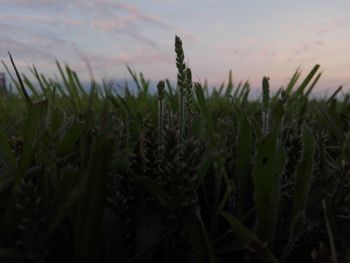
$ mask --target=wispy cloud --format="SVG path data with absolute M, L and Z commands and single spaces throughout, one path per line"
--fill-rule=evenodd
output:
M 322 22 L 316 27 L 316 32 L 319 34 L 324 34 L 336 31 L 337 30 L 342 27 L 348 27 L 350 20 L 348 17 L 338 17 L 336 18 L 332 18 Z
M 161 53 L 157 52 L 145 52 L 141 49 L 132 54 L 120 54 L 116 56 L 107 56 L 96 54 L 88 54 L 80 53 L 79 56 L 84 60 L 88 60 L 92 66 L 94 70 L 102 70 L 106 68 L 113 67 L 117 65 L 139 64 L 137 65 L 150 65 L 166 63 L 166 64 L 174 62 L 167 56 Z
M 174 31 L 179 30 L 156 16 L 145 13 L 137 7 L 132 5 L 108 0 L 94 1 L 64 0 L 60 1 L 0 0 L 0 5 L 16 7 L 14 10 L 28 9 L 28 12 L 0 12 L 0 59 L 7 59 L 7 50 L 11 51 L 21 63 L 25 61 L 35 62 L 40 61 L 52 62 L 58 56 L 64 57 L 71 56 L 79 58 L 82 53 L 90 62 L 95 70 L 102 70 L 102 68 L 114 67 L 118 64 L 138 64 L 171 63 L 171 57 L 165 54 L 159 46 L 152 38 L 143 32 L 145 28 L 155 28 L 165 31 Z M 84 50 L 78 47 L 74 41 L 70 41 L 64 36 L 78 30 L 83 36 L 85 32 L 91 32 L 108 33 L 108 37 L 115 37 L 125 36 L 134 42 L 132 46 L 121 43 L 118 55 L 99 53 L 100 49 L 92 50 Z M 54 8 L 56 12 L 38 12 L 36 8 L 49 10 Z M 82 65 L 79 61 L 76 66 Z M 63 31 L 58 29 L 63 27 Z
M 29 15 L 9 14 L 4 14 L 0 16 L 0 22 L 1 26 L 6 25 L 10 21 L 15 24 L 22 23 L 40 24 L 48 26 L 55 26 L 59 25 L 70 26 L 82 26 L 82 21 L 78 19 L 70 17 L 66 17 L 57 15 L 50 15 L 46 14 L 36 15 Z
M 148 29 L 152 29 L 156 28 L 165 32 L 182 33 L 193 42 L 194 37 L 189 34 L 182 28 L 173 26 L 164 20 L 157 16 L 146 13 L 133 5 L 106 0 L 102 0 L 103 3 L 96 3 L 85 6 L 82 10 L 85 10 L 85 14 L 88 15 L 98 10 L 98 15 L 94 15 L 89 22 L 89 24 L 93 29 L 118 34 L 123 34 L 141 42 L 155 49 L 159 49 L 159 47 L 152 37 L 142 32 Z M 82 7 L 80 3 L 79 5 L 80 9 Z M 120 14 L 124 12 L 126 14 Z

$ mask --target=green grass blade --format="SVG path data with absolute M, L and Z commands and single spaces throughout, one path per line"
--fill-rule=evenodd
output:
M 13 178 L 16 174 L 17 168 L 17 163 L 16 159 L 14 155 L 4 132 L 0 128 L 0 164 L 5 167 L 6 167 L 9 172 L 13 175 Z
M 33 104 L 28 108 L 28 114 L 27 118 L 25 122 L 24 133 L 24 145 L 21 154 L 19 165 L 19 176 L 23 175 L 25 171 L 28 167 L 32 161 L 34 157 L 34 151 L 37 144 L 40 139 L 40 134 L 42 126 L 44 123 L 48 106 L 48 101 L 44 100 Z
M 36 89 L 29 79 L 24 75 L 22 75 L 23 81 L 25 84 L 29 89 L 31 91 L 35 98 L 39 99 L 40 97 L 39 93 L 36 90 Z
M 76 224 L 75 233 L 74 262 L 79 263 L 99 262 L 97 246 L 102 229 L 102 217 L 105 199 L 106 180 L 113 149 L 113 139 L 109 134 L 106 125 L 97 137 L 90 156 L 89 166 L 87 171 L 86 180 L 78 210 Z
M 247 119 L 247 117 L 242 114 L 242 115 L 239 127 L 238 139 L 237 164 L 236 174 L 237 178 L 237 211 L 240 218 L 244 216 L 246 212 L 248 197 L 248 184 L 250 176 L 250 168 L 252 149 L 252 129 Z
M 17 90 L 21 97 L 25 100 L 25 98 L 23 92 L 22 93 L 21 88 L 19 84 L 14 77 L 4 61 L 2 59 L 1 61 L 2 63 L 13 84 L 14 84 Z
M 329 98 L 327 101 L 327 104 L 330 104 L 337 95 L 343 88 L 342 84 L 341 86 L 339 86 Z
M 65 177 L 71 183 L 61 183 L 63 184 L 60 190 L 62 193 L 59 197 L 54 200 L 52 204 L 52 212 L 48 217 L 48 224 L 47 229 L 45 235 L 46 238 L 50 238 L 55 231 L 57 231 L 64 220 L 73 210 L 76 206 L 81 196 L 83 185 L 81 179 L 79 182 L 80 173 L 76 171 L 65 171 L 62 175 L 61 180 L 65 182 Z
M 67 87 L 69 86 L 68 83 L 67 79 L 63 70 L 58 60 L 56 60 L 56 64 L 58 68 L 59 72 L 61 76 L 65 86 Z
M 79 139 L 82 133 L 83 133 L 84 123 L 78 122 L 74 122 L 70 127 L 66 128 L 66 132 L 64 134 L 57 147 L 57 156 L 63 156 L 69 153 L 76 147 L 75 145 L 76 143 Z
M 269 79 L 268 77 L 264 77 L 262 83 L 262 97 L 263 95 L 262 102 L 262 118 L 263 130 L 263 134 L 266 135 L 270 129 L 269 127 L 270 111 L 270 96 Z
M 345 138 L 345 136 L 342 130 L 334 120 L 330 114 L 325 110 L 323 108 L 319 107 L 319 108 L 321 115 L 321 116 L 329 128 L 337 139 L 338 143 L 342 144 L 344 142 Z
M 300 72 L 299 68 L 298 68 L 293 75 L 290 81 L 285 90 L 285 91 L 288 96 L 291 95 L 292 90 L 296 83 L 300 77 L 301 72 Z
M 320 78 L 322 74 L 322 72 L 318 74 L 311 85 L 310 86 L 308 90 L 306 91 L 304 96 L 307 97 L 310 95 L 316 84 Z
M 21 77 L 16 67 L 12 57 L 9 51 L 8 53 L 10 57 L 11 62 L 16 74 L 18 81 L 18 82 L 20 86 L 26 101 L 29 105 L 33 103 L 32 102 L 25 88 Z
M 255 202 L 257 213 L 257 233 L 260 239 L 264 241 L 268 241 L 271 247 L 273 244 L 275 234 L 278 220 L 280 199 L 280 178 L 284 168 L 286 160 L 285 151 L 281 142 L 270 133 L 257 145 L 257 156 L 254 174 L 255 186 Z
M 295 97 L 303 95 L 305 89 L 308 84 L 312 79 L 317 72 L 320 66 L 321 65 L 316 64 L 300 85 L 293 95 Z
M 232 94 L 233 88 L 234 88 L 233 84 L 232 71 L 231 69 L 229 72 L 229 79 L 225 92 L 225 97 L 231 96 Z
M 82 97 L 79 89 L 74 78 L 74 74 L 73 72 L 67 64 L 65 68 L 68 80 L 68 84 L 67 88 L 70 93 L 70 99 L 75 102 L 78 112 L 84 111 L 83 110 L 83 106 Z
M 257 233 L 260 239 L 264 241 L 268 241 L 271 247 L 273 244 L 278 219 L 280 198 L 280 178 L 284 169 L 286 158 L 286 154 L 282 144 L 278 138 L 284 113 L 283 104 L 279 101 L 272 110 L 271 117 L 271 130 L 257 145 L 257 155 L 253 175 L 255 186 L 255 202 L 257 213 Z
M 241 89 L 242 85 L 242 81 L 240 81 L 239 84 L 238 84 L 236 89 L 233 95 L 233 98 L 237 98 L 237 96 Z
M 135 83 L 139 92 L 143 91 L 142 90 L 142 88 L 139 81 L 136 73 L 128 66 L 127 65 L 127 69 L 128 71 Z
M 195 83 L 194 86 L 195 91 L 198 102 L 202 112 L 205 118 L 207 126 L 207 132 L 211 139 L 214 139 L 214 124 L 213 119 L 208 107 L 201 84 L 197 83 Z
M 48 93 L 48 86 L 45 86 L 44 83 L 35 66 L 33 65 L 31 69 L 30 67 L 30 70 L 32 74 L 38 82 L 39 84 L 39 86 L 42 92 L 46 98 L 47 99 L 48 99 L 49 101 L 50 97 Z
M 256 237 L 256 235 L 247 228 L 237 219 L 229 213 L 225 211 L 222 211 L 221 214 L 224 218 L 229 224 L 234 231 L 238 233 L 241 238 L 248 244 L 250 248 L 258 250 L 262 252 L 262 256 L 264 261 L 267 262 L 277 263 L 279 262 L 269 249 Z
M 201 213 L 199 208 L 197 208 L 195 215 L 199 223 L 201 229 L 203 240 L 203 241 L 205 245 L 207 256 L 209 260 L 208 262 L 213 263 L 217 263 L 218 261 L 218 260 L 214 252 L 214 249 L 211 241 L 207 232 L 206 227 L 202 219 Z
M 307 124 L 304 124 L 302 128 L 303 154 L 301 162 L 297 165 L 295 184 L 294 196 L 293 205 L 293 210 L 292 214 L 293 220 L 291 226 L 289 241 L 284 253 L 284 256 L 287 257 L 291 249 L 295 242 L 302 232 L 304 225 L 305 215 L 305 211 L 309 193 L 314 167 L 315 140 L 312 132 L 310 128 Z
M 46 113 L 48 106 L 47 100 L 28 105 L 28 115 L 24 127 L 24 143 L 20 158 L 18 167 L 18 171 L 15 178 L 10 200 L 5 212 L 2 224 L 3 230 L 6 236 L 8 230 L 13 229 L 9 226 L 12 224 L 11 220 L 12 212 L 13 212 L 16 194 L 20 180 L 24 177 L 26 170 L 33 161 L 34 157 L 35 150 L 38 144 L 41 137 L 40 135 L 41 129 L 40 129 L 44 123 Z

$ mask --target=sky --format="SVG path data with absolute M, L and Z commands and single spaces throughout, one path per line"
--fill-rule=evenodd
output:
M 263 76 L 269 76 L 271 88 L 277 88 L 287 84 L 295 70 L 300 67 L 304 77 L 314 64 L 320 64 L 323 74 L 316 89 L 321 90 L 334 89 L 343 83 L 345 88 L 350 90 L 350 0 L 263 0 L 142 0 L 136 1 L 90 0 L 0 0 L 0 59 L 9 65 L 8 51 L 11 52 L 21 72 L 28 73 L 28 67 L 34 64 L 42 72 L 51 76 L 57 74 L 55 59 L 68 64 L 77 71 L 80 77 L 87 80 L 89 76 L 86 61 L 90 63 L 95 79 L 124 79 L 129 77 L 126 65 L 130 65 L 135 71 L 143 73 L 146 78 L 156 81 L 167 78 L 172 80 L 176 79 L 174 43 L 175 34 L 182 38 L 187 63 L 192 70 L 194 81 L 203 81 L 207 79 L 210 85 L 217 85 L 227 80 L 229 70 L 232 70 L 234 81 L 249 80 L 253 88 L 260 88 Z M 1 64 L 0 71 L 4 70 Z

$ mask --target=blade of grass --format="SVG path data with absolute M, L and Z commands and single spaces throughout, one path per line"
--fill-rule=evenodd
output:
M 306 97 L 310 96 L 309 95 L 312 91 L 316 84 L 320 78 L 322 74 L 322 72 L 318 74 L 311 85 L 310 86 L 308 90 L 306 92 L 304 96 Z
M 127 65 L 127 69 L 129 72 L 136 85 L 139 92 L 143 91 L 142 90 L 142 88 L 140 84 L 136 73 Z
M 16 159 L 14 155 L 4 132 L 0 129 L 0 164 L 7 168 L 10 173 L 14 177 L 15 177 L 17 170 L 17 163 Z
M 40 97 L 39 93 L 36 90 L 36 89 L 29 79 L 24 75 L 22 75 L 23 81 L 32 93 L 33 94 L 35 98 L 39 99 Z
M 336 138 L 337 138 L 338 143 L 341 144 L 344 142 L 345 138 L 345 136 L 341 129 L 338 125 L 334 120 L 330 114 L 325 110 L 323 108 L 319 107 L 319 110 L 321 114 L 321 116 Z
M 236 174 L 237 178 L 237 212 L 240 218 L 244 216 L 246 211 L 248 198 L 248 185 L 250 174 L 250 167 L 252 147 L 252 130 L 246 116 L 242 114 L 241 119 L 239 127 L 238 139 L 237 164 Z
M 79 139 L 83 131 L 84 125 L 84 123 L 79 122 L 75 122 L 71 125 L 68 126 L 68 124 L 69 123 L 65 124 L 69 127 L 67 127 L 65 132 L 57 147 L 56 154 L 59 156 L 63 156 L 67 154 L 73 150 L 76 146 L 76 143 Z
M 324 215 L 324 216 L 326 223 L 327 230 L 329 241 L 331 248 L 331 254 L 332 262 L 334 263 L 338 263 L 337 254 L 336 252 L 334 238 L 331 227 L 327 212 L 326 203 L 325 199 L 322 200 L 322 204 Z
M 292 90 L 299 78 L 301 73 L 299 68 L 297 68 L 297 69 L 293 75 L 290 81 L 285 90 L 285 91 L 288 96 L 291 95 Z
M 102 228 L 102 217 L 105 200 L 106 179 L 108 173 L 114 144 L 113 139 L 108 132 L 108 127 L 106 121 L 106 111 L 103 117 L 103 126 L 100 133 L 97 137 L 90 156 L 89 166 L 87 171 L 86 180 L 79 206 L 76 221 L 74 249 L 74 262 L 81 263 L 98 262 L 98 253 L 97 246 Z
M 225 211 L 222 211 L 221 214 L 224 218 L 229 224 L 234 231 L 238 233 L 241 238 L 245 241 L 250 248 L 261 253 L 264 261 L 267 262 L 277 263 L 279 262 L 275 256 L 272 253 L 256 236 L 256 235 L 247 228 L 237 219 L 229 213 Z
M 15 200 L 18 187 L 20 180 L 24 177 L 26 170 L 32 162 L 34 158 L 35 149 L 40 139 L 40 128 L 44 123 L 48 105 L 47 99 L 33 104 L 30 104 L 28 108 L 28 114 L 27 118 L 25 122 L 24 131 L 24 143 L 19 162 L 18 168 L 18 172 L 16 175 L 9 203 L 4 214 L 2 225 L 5 237 L 13 227 L 9 227 L 14 223 L 11 219 L 12 214 L 14 207 Z
M 200 106 L 202 112 L 205 118 L 207 126 L 207 131 L 209 136 L 213 141 L 214 137 L 214 123 L 206 101 L 204 95 L 203 89 L 200 83 L 194 83 L 194 88 L 198 102 Z
M 302 232 L 304 225 L 305 215 L 305 211 L 309 194 L 312 176 L 314 168 L 315 139 L 310 128 L 307 124 L 303 124 L 302 130 L 303 130 L 302 136 L 303 144 L 303 154 L 301 162 L 298 165 L 296 171 L 296 177 L 294 195 L 291 227 L 289 240 L 283 254 L 284 259 L 287 259 L 292 248 Z
M 339 86 L 329 98 L 327 101 L 327 105 L 331 103 L 331 102 L 343 88 L 342 84 L 341 86 Z
M 298 88 L 293 95 L 293 97 L 302 96 L 305 89 L 308 84 L 312 79 L 318 70 L 320 66 L 321 65 L 316 64 Z
M 16 67 L 12 57 L 10 53 L 11 52 L 8 52 L 11 62 L 16 74 L 19 84 L 24 96 L 25 100 L 27 103 L 27 104 L 31 105 L 32 103 L 32 102 L 25 88 L 21 77 Z
M 271 114 L 271 130 L 257 145 L 257 155 L 253 175 L 255 186 L 255 202 L 257 213 L 257 234 L 261 240 L 269 242 L 272 247 L 274 239 L 278 220 L 280 197 L 280 178 L 286 162 L 286 154 L 282 143 L 278 138 L 281 127 L 284 110 L 282 102 L 280 100 L 275 106 Z

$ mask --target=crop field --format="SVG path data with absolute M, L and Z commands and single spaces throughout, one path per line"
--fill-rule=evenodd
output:
M 84 89 L 74 69 L 57 63 L 58 79 L 52 79 L 41 74 L 33 65 L 30 76 L 19 74 L 13 59 L 2 63 L 16 91 L 0 90 L 0 262 L 72 262 L 76 263 L 105 262 L 350 262 L 350 94 L 341 93 L 341 87 L 324 99 L 311 96 L 321 75 L 317 64 L 303 77 L 298 69 L 284 88 L 270 92 L 268 76 L 262 78 L 261 96 L 254 100 L 249 97 L 250 87 L 248 82 L 236 82 L 230 73 L 227 82 L 212 90 L 205 83 L 192 82 L 192 72 L 186 62 L 181 39 L 175 36 L 176 67 L 178 71 L 176 87 L 167 80 L 159 81 L 156 93 L 150 92 L 150 83 L 142 75 L 128 68 L 137 90 L 129 90 L 127 86 L 117 92 L 105 83 L 99 84 L 92 79 L 90 90 Z

